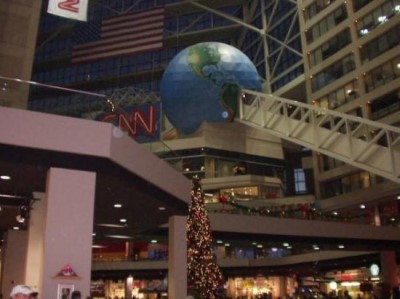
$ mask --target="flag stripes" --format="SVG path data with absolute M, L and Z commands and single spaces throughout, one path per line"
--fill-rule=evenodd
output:
M 79 63 L 108 58 L 131 55 L 146 51 L 155 50 L 162 48 L 163 44 L 164 14 L 164 7 L 135 13 L 125 14 L 113 17 L 102 22 L 101 33 L 101 39 L 96 41 L 74 46 L 72 56 L 72 63 Z

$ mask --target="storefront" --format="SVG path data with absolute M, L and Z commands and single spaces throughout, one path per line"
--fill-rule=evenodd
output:
M 139 280 L 133 278 L 133 276 L 128 276 L 126 280 L 98 280 L 92 281 L 91 286 L 91 295 L 93 299 L 124 299 L 128 298 L 143 299 L 154 299 L 167 298 L 167 279 Z
M 267 277 L 259 275 L 252 277 L 241 277 L 231 278 L 227 280 L 226 286 L 227 296 L 231 298 L 249 299 L 253 299 L 262 298 L 262 296 L 272 295 L 273 298 L 282 297 L 285 295 L 289 295 L 294 293 L 295 289 L 295 281 L 293 278 L 285 277 Z

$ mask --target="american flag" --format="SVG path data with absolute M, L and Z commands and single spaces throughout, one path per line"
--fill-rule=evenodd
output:
M 73 46 L 72 59 L 72 63 L 81 63 L 108 58 L 132 55 L 152 50 L 162 49 L 163 45 L 164 8 L 156 8 L 149 10 L 119 15 L 103 21 L 101 27 L 101 36 L 100 40 L 79 45 Z

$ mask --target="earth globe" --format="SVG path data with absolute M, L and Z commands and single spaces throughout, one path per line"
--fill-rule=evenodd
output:
M 173 126 L 181 133 L 188 134 L 195 132 L 204 121 L 211 122 L 225 122 L 233 120 L 237 111 L 237 105 L 240 89 L 244 88 L 261 91 L 261 81 L 255 66 L 245 54 L 233 46 L 218 42 L 203 42 L 188 47 L 178 53 L 167 66 L 162 78 L 160 88 L 161 103 L 163 111 Z

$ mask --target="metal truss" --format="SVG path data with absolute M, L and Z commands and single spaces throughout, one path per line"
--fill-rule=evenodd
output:
M 249 34 L 249 30 L 243 30 L 238 42 L 238 46 L 248 55 L 259 70 L 260 74 L 266 80 L 265 91 L 270 92 L 274 91 L 274 83 L 287 76 L 297 68 L 303 66 L 303 53 L 293 45 L 300 45 L 300 32 L 298 28 L 298 14 L 297 1 L 283 0 L 260 0 L 258 1 L 249 1 L 248 8 L 249 14 L 248 18 L 249 22 L 260 25 L 259 39 L 252 38 L 253 42 L 249 43 Z M 263 68 L 265 73 L 260 73 Z M 249 53 L 257 53 L 255 56 Z M 284 5 L 285 9 L 281 9 Z
M 300 45 L 300 32 L 298 28 L 298 14 L 297 1 L 291 0 L 267 0 L 247 1 L 243 6 L 244 15 L 243 20 L 203 4 L 199 1 L 189 0 L 184 0 L 192 5 L 214 14 L 221 16 L 242 26 L 243 28 L 236 39 L 236 44 L 243 52 L 247 54 L 259 70 L 260 74 L 267 84 L 265 86 L 265 91 L 270 92 L 274 89 L 272 86 L 276 81 L 288 76 L 297 68 L 303 65 L 303 56 L 301 49 L 295 48 L 294 44 Z
M 136 106 L 146 104 L 154 104 L 160 102 L 160 97 L 158 92 L 153 92 L 146 90 L 133 87 L 129 87 L 127 88 L 121 88 L 113 92 L 109 99 L 113 104 L 117 108 L 121 109 L 128 106 Z
M 79 92 L 71 95 L 68 104 L 61 104 L 57 107 L 51 108 L 52 113 L 63 115 L 78 116 L 85 118 L 95 118 L 98 112 L 122 110 L 127 107 L 144 105 L 145 104 L 154 104 L 160 102 L 160 97 L 158 92 L 152 92 L 143 89 L 132 87 L 122 88 L 114 91 L 109 95 L 104 94 L 102 98 L 93 96 L 89 98 L 87 94 L 83 94 Z
M 275 96 L 243 89 L 239 102 L 239 116 L 237 121 L 250 126 L 264 130 L 273 135 L 311 149 L 315 151 L 386 178 L 400 184 L 400 128 L 358 117 Z

